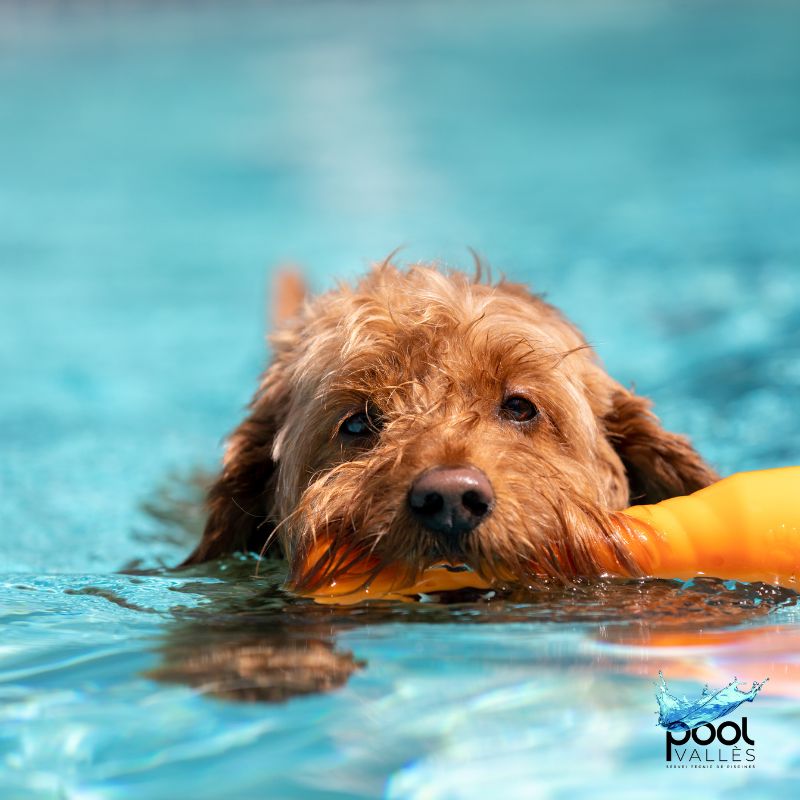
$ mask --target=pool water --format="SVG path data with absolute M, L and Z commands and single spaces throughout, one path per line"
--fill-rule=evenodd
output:
M 319 290 L 405 243 L 401 259 L 433 258 L 470 267 L 469 244 L 505 274 L 544 292 L 582 326 L 614 376 L 651 396 L 668 427 L 686 432 L 721 473 L 800 462 L 800 10 L 794 3 L 635 2 L 411 3 L 5 4 L 0 8 L 0 358 L 0 798 L 629 797 L 772 797 L 793 792 L 800 774 L 800 614 L 792 591 L 712 580 L 603 583 L 476 602 L 338 609 L 316 606 L 283 593 L 281 567 L 242 558 L 186 573 L 169 571 L 189 549 L 201 523 L 195 475 L 213 468 L 267 357 L 263 339 L 271 267 L 298 261 Z M 655 696 L 660 669 L 674 692 L 698 695 L 703 685 L 770 679 L 746 713 L 758 752 L 756 769 L 666 770 Z

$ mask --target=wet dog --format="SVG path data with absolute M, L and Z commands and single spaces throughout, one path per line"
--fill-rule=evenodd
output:
M 411 580 L 425 567 L 442 560 L 468 565 L 485 577 L 527 585 L 538 577 L 561 580 L 600 573 L 592 555 L 599 537 L 615 548 L 608 515 L 631 504 L 654 502 L 700 489 L 718 478 L 685 437 L 664 430 L 647 401 L 608 376 L 582 334 L 557 309 L 522 286 L 502 280 L 496 284 L 421 264 L 403 270 L 385 261 L 356 283 L 301 302 L 294 283 L 284 295 L 298 295 L 271 339 L 274 354 L 244 420 L 229 439 L 221 473 L 208 494 L 209 515 L 202 540 L 186 563 L 199 563 L 241 550 L 275 554 L 288 560 L 291 586 L 313 590 L 309 582 L 335 579 L 330 572 L 310 578 L 303 568 L 311 545 L 322 535 L 340 555 L 370 553 L 382 563 L 400 566 Z M 620 546 L 616 556 L 632 575 L 636 572 Z

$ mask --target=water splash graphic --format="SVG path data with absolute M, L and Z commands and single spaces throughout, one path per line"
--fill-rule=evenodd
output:
M 744 702 L 752 702 L 768 678 L 759 683 L 754 681 L 749 691 L 743 691 L 738 688 L 738 680 L 736 676 L 728 685 L 717 691 L 711 692 L 706 684 L 703 689 L 699 698 L 691 700 L 685 697 L 681 699 L 669 693 L 666 682 L 661 671 L 658 672 L 660 682 L 656 696 L 659 708 L 658 725 L 670 731 L 687 731 L 711 722 L 730 713 Z

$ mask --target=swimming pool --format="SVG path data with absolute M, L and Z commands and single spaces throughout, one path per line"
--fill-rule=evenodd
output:
M 663 796 L 702 790 L 707 796 L 775 796 L 800 778 L 798 613 L 790 593 L 721 583 L 604 585 L 480 605 L 324 610 L 283 595 L 278 574 L 243 560 L 187 575 L 167 571 L 189 548 L 183 529 L 200 523 L 189 499 L 179 524 L 146 511 L 184 487 L 193 470 L 213 467 L 264 362 L 265 283 L 271 264 L 300 261 L 320 289 L 406 242 L 405 259 L 436 257 L 468 266 L 470 244 L 504 272 L 545 292 L 583 327 L 613 375 L 652 396 L 669 427 L 688 432 L 721 473 L 797 463 L 800 445 L 800 144 L 800 14 L 792 4 L 599 3 L 391 4 L 212 4 L 2 6 L 0 17 L 0 355 L 2 361 L 0 495 L 0 796 L 5 797 L 458 797 Z M 681 691 L 771 677 L 748 714 L 760 748 L 756 770 L 665 770 L 663 732 L 655 726 L 657 670 Z M 289 646 L 341 665 L 340 688 L 279 703 L 240 702 L 259 690 L 259 659 Z M 244 655 L 255 665 L 247 685 L 226 680 L 222 654 Z M 207 659 L 191 678 L 181 666 L 191 654 Z

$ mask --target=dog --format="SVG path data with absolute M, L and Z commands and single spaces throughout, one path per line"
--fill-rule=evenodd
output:
M 497 282 L 423 263 L 401 268 L 386 259 L 351 286 L 343 284 L 313 299 L 303 298 L 298 280 L 288 281 L 281 301 L 284 317 L 271 338 L 273 356 L 244 419 L 229 438 L 221 472 L 208 493 L 208 516 L 202 540 L 184 564 L 196 564 L 244 550 L 287 559 L 290 586 L 305 592 L 336 578 L 335 572 L 364 553 L 401 569 L 410 583 L 424 568 L 441 561 L 468 566 L 490 581 L 516 584 L 597 576 L 602 572 L 592 555 L 599 539 L 611 547 L 624 573 L 637 574 L 623 547 L 615 541 L 608 515 L 635 503 L 650 503 L 693 492 L 719 479 L 686 437 L 666 431 L 651 410 L 651 403 L 611 378 L 582 334 L 559 310 L 523 286 L 502 279 Z M 321 535 L 340 556 L 311 577 L 304 566 L 311 548 Z

